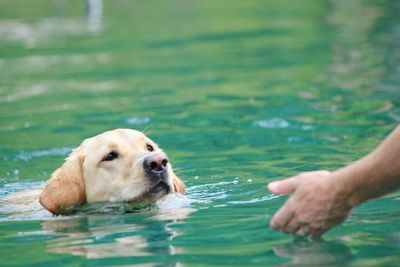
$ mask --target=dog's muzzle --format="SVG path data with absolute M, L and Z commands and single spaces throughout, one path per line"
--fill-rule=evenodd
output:
M 168 160 L 164 155 L 160 154 L 154 154 L 149 156 L 148 156 L 144 159 L 143 163 L 143 167 L 146 174 L 151 178 L 153 182 L 157 183 L 160 181 L 166 182 L 168 185 L 167 181 L 168 177 Z

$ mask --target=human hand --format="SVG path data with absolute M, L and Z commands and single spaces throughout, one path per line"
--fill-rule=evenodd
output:
M 270 227 L 275 230 L 281 230 L 281 231 L 299 236 L 320 236 L 326 231 L 345 220 L 350 213 L 352 207 L 348 203 L 349 196 L 345 192 L 346 185 L 339 182 L 334 173 L 327 171 L 317 171 L 302 173 L 293 177 L 279 181 L 272 182 L 268 184 L 268 189 L 275 194 L 292 194 L 279 211 L 275 213 L 270 223 Z

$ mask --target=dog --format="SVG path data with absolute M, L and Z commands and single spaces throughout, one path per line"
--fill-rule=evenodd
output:
M 35 190 L 40 193 L 39 200 L 40 204 L 54 215 L 67 214 L 73 212 L 78 208 L 86 203 L 109 202 L 139 203 L 154 202 L 170 193 L 178 193 L 183 194 L 185 190 L 185 185 L 175 174 L 167 156 L 158 146 L 158 145 L 141 132 L 130 129 L 115 129 L 84 140 L 66 159 L 63 165 L 54 172 L 43 190 Z M 38 195 L 32 192 L 28 194 L 22 193 L 6 198 L 5 203 L 15 202 L 26 202 L 27 196 Z

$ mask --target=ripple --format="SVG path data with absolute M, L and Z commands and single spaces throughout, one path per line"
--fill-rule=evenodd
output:
M 3 197 L 12 193 L 14 193 L 25 190 L 39 187 L 41 185 L 45 182 L 41 181 L 38 181 L 40 182 L 34 181 L 36 182 L 20 182 L 10 183 L 3 185 L 0 189 L 0 197 Z
M 396 109 L 398 110 L 393 110 L 389 112 L 388 113 L 388 117 L 395 121 L 396 122 L 400 122 L 400 109 Z
M 290 123 L 287 121 L 281 118 L 279 118 L 275 117 L 277 118 L 273 118 L 266 120 L 258 120 L 253 122 L 253 126 L 264 128 L 268 128 L 272 129 L 277 128 L 285 128 L 289 127 Z
M 232 181 L 223 181 L 215 183 L 210 183 L 199 185 L 192 186 L 187 188 L 186 192 L 189 197 L 199 203 L 210 203 L 216 200 L 221 200 L 226 199 L 230 196 L 228 192 L 230 188 L 227 187 L 238 184 L 236 179 Z
M 301 129 L 305 131 L 315 130 L 315 126 L 311 125 L 303 125 L 302 124 Z
M 127 119 L 126 118 L 126 123 L 132 125 L 145 124 L 150 122 L 150 118 L 148 117 L 141 117 L 137 116 L 139 117 L 131 117 Z
M 49 86 L 45 84 L 35 84 L 33 85 L 32 85 L 27 88 L 25 87 L 18 91 L 8 95 L 1 95 L 0 98 L 0 103 L 3 102 L 11 102 L 33 97 L 36 96 L 41 95 L 49 91 Z
M 2 20 L 0 23 L 0 39 L 8 41 L 19 41 L 25 44 L 29 48 L 36 47 L 39 43 L 47 40 L 54 36 L 65 35 L 71 36 L 83 34 L 87 32 L 84 22 L 78 19 L 52 18 L 45 18 L 33 23 L 26 23 L 19 20 Z
M 22 151 L 18 153 L 15 157 L 16 159 L 21 160 L 27 162 L 33 159 L 34 158 L 46 157 L 51 156 L 64 156 L 68 154 L 72 151 L 72 147 L 63 147 L 59 148 L 54 148 L 45 150 L 27 151 Z
M 262 197 L 259 197 L 247 200 L 233 201 L 228 201 L 229 204 L 244 204 L 257 203 L 271 200 L 280 197 L 279 195 L 270 194 Z

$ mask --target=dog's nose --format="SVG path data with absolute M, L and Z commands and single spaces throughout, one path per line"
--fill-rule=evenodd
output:
M 166 172 L 167 170 L 168 159 L 164 156 L 160 154 L 155 154 L 145 158 L 143 163 L 144 169 L 147 173 L 152 174 L 162 174 Z

